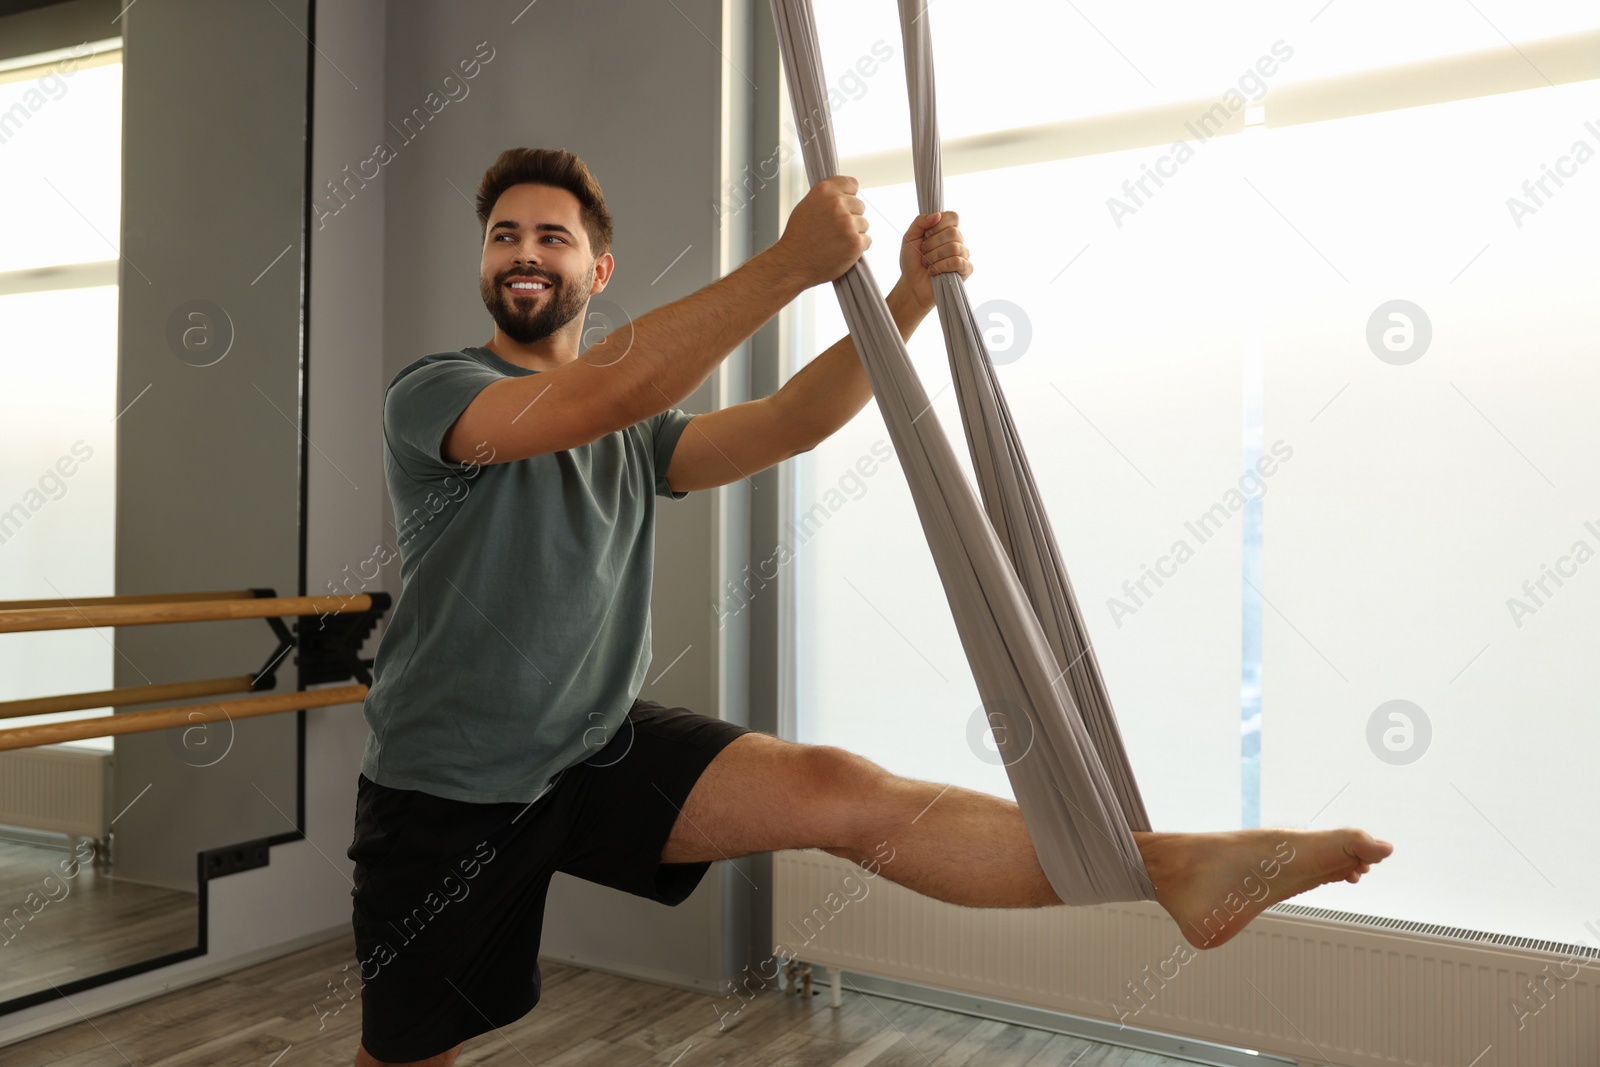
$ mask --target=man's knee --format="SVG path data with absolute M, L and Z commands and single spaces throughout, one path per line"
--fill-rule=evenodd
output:
M 807 785 L 815 794 L 846 799 L 862 799 L 881 786 L 889 777 L 888 772 L 866 758 L 839 747 L 827 745 L 803 745 L 801 755 L 802 775 Z
M 879 831 L 883 813 L 881 799 L 888 795 L 888 785 L 895 779 L 887 771 L 870 760 L 841 748 L 824 745 L 805 745 L 800 755 L 802 788 L 814 805 L 817 834 L 836 846 L 827 850 L 839 855 L 853 854 L 866 839 Z

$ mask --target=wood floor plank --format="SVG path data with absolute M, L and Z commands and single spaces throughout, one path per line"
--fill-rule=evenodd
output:
M 882 1054 L 895 1044 L 902 1040 L 900 1035 L 893 1031 L 884 1031 L 869 1039 L 833 1062 L 829 1067 L 868 1067 Z
M 779 1002 L 778 997 L 767 997 L 745 1005 L 723 1025 L 728 1009 L 722 1007 L 722 998 L 712 999 L 691 994 L 685 1000 L 679 1002 L 674 1010 L 622 1037 L 620 1043 L 657 1051 L 669 1048 L 682 1048 L 684 1044 L 697 1038 L 708 1041 L 712 1036 L 743 1027 L 742 1037 L 749 1038 L 758 1031 L 763 1035 L 755 1040 L 775 1038 L 781 1031 L 792 1027 L 798 1020 L 772 1019 Z
M 884 1049 L 904 1041 L 903 1029 L 912 1023 L 911 1016 L 920 1009 L 905 1003 L 847 995 L 841 1009 L 829 1009 L 827 999 L 784 997 L 779 1000 L 799 1023 L 791 1032 L 797 1040 L 808 1042 L 822 1054 L 815 1057 L 818 1063 L 832 1065 L 866 1043 L 881 1043 Z M 761 1067 L 785 1063 L 781 1055 L 766 1056 Z
M 1108 1046 L 1096 1045 L 1085 1040 L 1055 1033 L 1033 1058 L 1027 1061 L 1024 1067 L 1088 1067 L 1087 1061 L 1088 1055 L 1096 1049 L 1106 1050 Z
M 88 864 L 76 864 L 72 878 L 66 877 L 60 865 L 75 855 L 58 848 L 0 840 L 0 893 L 9 923 L 0 938 L 0 996 L 7 998 L 49 988 L 46 980 L 59 984 L 198 945 L 198 894 L 131 882 Z
M 923 1067 L 936 1062 L 944 1052 L 979 1024 L 980 1020 L 918 1005 L 908 1005 L 908 1010 L 898 1019 L 891 1019 L 878 997 L 864 996 L 864 1000 L 882 1017 L 885 1026 L 901 1034 L 902 1040 L 892 1045 L 880 1056 L 871 1062 L 870 1067 Z
M 1034 1058 L 1054 1036 L 1042 1031 L 1031 1030 L 991 1020 L 985 1020 L 947 1050 L 935 1063 L 937 1067 L 1020 1067 Z
M 585 970 L 564 961 L 540 960 L 544 994 L 538 1007 L 518 1022 L 468 1041 L 457 1063 L 465 1067 L 797 1067 L 1182 1067 L 1175 1060 L 861 993 L 847 987 L 842 1008 L 831 1009 L 826 993 L 806 999 L 765 987 L 727 1019 L 729 999 Z M 361 1001 L 324 1000 L 330 979 L 337 986 L 355 950 L 348 936 L 0 1049 L 4 1067 L 94 1067 L 130 1063 L 143 1067 L 263 1067 L 278 1060 L 281 1067 L 351 1067 L 361 1030 Z

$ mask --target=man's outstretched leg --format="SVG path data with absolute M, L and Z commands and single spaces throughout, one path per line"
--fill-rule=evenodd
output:
M 896 777 L 864 758 L 832 746 L 803 745 L 752 732 L 728 744 L 706 768 L 685 802 L 662 856 L 663 862 L 695 862 L 810 846 L 866 864 L 885 841 L 894 849 L 893 858 L 879 869 L 889 879 L 930 897 L 974 907 L 1038 907 L 1061 903 L 1042 871 L 1016 803 L 959 787 Z M 1214 947 L 1228 941 L 1267 906 L 1336 879 L 1354 882 L 1393 848 L 1357 829 L 1318 831 L 1267 829 L 1205 834 L 1135 833 L 1159 902 L 1195 947 Z

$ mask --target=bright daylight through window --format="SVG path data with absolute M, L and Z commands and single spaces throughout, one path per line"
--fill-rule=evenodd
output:
M 1600 477 L 1592 464 L 1600 262 L 1576 235 L 1600 232 L 1600 81 L 1569 78 L 1563 40 L 1600 24 L 1591 4 L 1552 2 L 1509 7 L 1493 25 L 1470 5 L 1388 7 L 1390 34 L 1374 38 L 1343 4 L 1140 5 L 1087 20 L 1071 5 L 1010 5 L 1007 12 L 937 0 L 930 5 L 949 206 L 958 212 L 977 268 L 968 285 L 1067 560 L 1155 828 L 1197 831 L 1252 825 L 1361 826 L 1398 845 L 1382 876 L 1322 887 L 1295 903 L 1565 942 L 1593 942 L 1600 853 L 1567 840 L 1555 811 L 1591 808 L 1588 763 L 1600 746 L 1592 623 L 1600 598 Z M 796 465 L 778 573 L 793 591 L 791 683 L 800 740 L 849 746 L 899 773 L 1011 795 L 908 492 L 872 406 Z M 817 11 L 843 172 L 861 178 L 876 242 L 866 255 L 879 279 L 895 278 L 898 239 L 915 217 L 901 43 L 894 6 L 829 2 Z M 966 454 L 934 316 L 909 345 L 940 421 Z M 826 286 L 803 301 L 788 371 L 847 332 Z M 799 175 L 798 143 L 786 124 L 780 159 Z
M 122 67 L 118 42 L 105 40 L 0 65 L 0 200 L 27 208 L 0 214 L 0 376 L 6 383 L 0 406 L 0 601 L 112 595 L 116 467 L 114 409 L 117 372 L 118 243 L 120 238 L 121 116 Z M 0 700 L 107 689 L 112 686 L 113 658 L 109 629 L 12 634 L 0 647 Z M 30 717 L 29 725 L 110 714 L 104 707 Z M 109 750 L 113 740 L 105 736 L 72 744 Z M 63 590 L 42 576 L 72 574 L 72 588 Z

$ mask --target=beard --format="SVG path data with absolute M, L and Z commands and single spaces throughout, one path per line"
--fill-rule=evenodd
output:
M 533 344 L 546 338 L 578 317 L 588 302 L 589 295 L 563 277 L 540 271 L 508 271 L 497 279 L 485 280 L 480 277 L 480 293 L 487 310 L 498 327 L 505 335 L 520 344 Z M 542 279 L 550 284 L 550 288 L 542 293 L 517 294 L 505 286 L 505 279 L 519 274 Z

